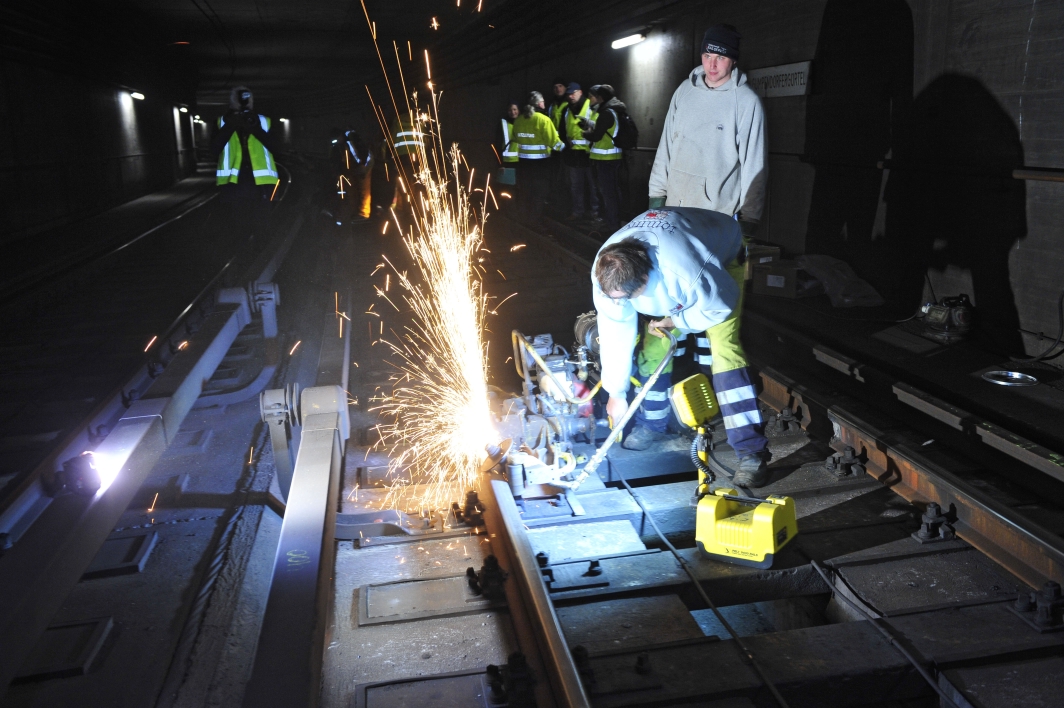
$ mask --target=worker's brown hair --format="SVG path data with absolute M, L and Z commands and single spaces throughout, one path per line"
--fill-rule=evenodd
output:
M 653 265 L 646 244 L 636 238 L 628 237 L 603 249 L 600 253 L 595 268 L 595 278 L 605 294 L 618 290 L 631 294 L 645 284 Z

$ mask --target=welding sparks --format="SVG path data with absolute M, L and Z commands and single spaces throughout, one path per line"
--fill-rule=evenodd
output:
M 180 351 L 185 349 L 188 345 L 189 344 L 187 340 L 186 341 L 182 341 L 179 345 L 177 349 Z
M 292 356 L 301 344 L 301 340 L 300 340 L 295 343 L 295 344 L 291 349 L 289 353 L 290 356 Z
M 391 467 L 414 472 L 414 476 L 429 480 L 416 502 L 429 508 L 442 508 L 463 491 L 476 485 L 478 465 L 483 456 L 484 445 L 495 438 L 487 403 L 487 374 L 486 349 L 483 335 L 487 304 L 475 266 L 475 254 L 481 249 L 481 233 L 474 220 L 467 193 L 459 184 L 449 183 L 447 177 L 457 177 L 460 163 L 457 149 L 451 149 L 449 175 L 434 175 L 425 167 L 419 176 L 424 192 L 418 230 L 404 239 L 422 282 L 416 282 L 393 267 L 405 301 L 415 317 L 400 342 L 385 341 L 394 354 L 397 371 L 393 390 L 378 409 L 391 420 L 381 431 L 383 442 L 391 451 Z M 405 490 L 397 489 L 391 502 L 398 504 Z
M 153 336 L 146 346 L 144 350 L 145 354 L 157 340 L 159 336 L 155 335 L 157 336 Z
M 249 455 L 248 464 L 252 464 L 254 460 L 254 448 L 252 445 L 249 449 Z
M 439 24 L 436 17 L 433 17 L 430 26 L 433 30 L 438 30 L 440 25 Z
M 510 252 L 515 252 L 526 247 L 526 244 L 516 244 L 510 248 Z
M 159 494 L 158 492 L 157 492 L 154 497 L 151 505 L 147 510 L 148 514 L 154 511 Z
M 479 482 L 478 470 L 485 444 L 499 439 L 493 428 L 487 396 L 487 347 L 484 338 L 487 304 L 475 258 L 481 244 L 486 209 L 477 219 L 459 171 L 466 163 L 456 145 L 446 152 L 439 130 L 438 95 L 433 89 L 431 64 L 427 49 L 423 56 L 431 100 L 425 107 L 419 106 L 416 92 L 408 95 L 404 85 L 405 114 L 423 130 L 426 139 L 411 156 L 412 173 L 402 168 L 397 176 L 402 193 L 409 195 L 410 228 L 405 235 L 393 207 L 391 214 L 415 267 L 410 274 L 385 261 L 395 276 L 411 321 L 385 339 L 381 320 L 377 342 L 389 349 L 394 370 L 389 389 L 373 395 L 385 423 L 374 427 L 380 443 L 389 451 L 389 465 L 395 479 L 425 481 L 416 485 L 407 481 L 394 484 L 382 504 L 396 508 L 431 510 L 446 509 Z M 403 116 L 379 50 L 378 54 L 396 113 Z M 375 292 L 400 311 L 384 291 L 374 285 Z M 382 111 L 377 114 L 384 132 L 390 133 Z M 433 30 L 440 26 L 433 17 Z

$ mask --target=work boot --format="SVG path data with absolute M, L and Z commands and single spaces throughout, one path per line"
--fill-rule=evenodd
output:
M 738 467 L 732 479 L 732 484 L 743 487 L 758 488 L 766 485 L 772 473 L 768 468 L 768 462 L 771 458 L 771 453 L 766 450 L 759 453 L 754 453 L 740 458 Z
M 653 431 L 646 427 L 641 425 L 636 425 L 631 434 L 624 438 L 622 442 L 622 447 L 631 450 L 642 451 L 647 449 L 657 442 L 663 440 L 669 436 L 666 433 Z

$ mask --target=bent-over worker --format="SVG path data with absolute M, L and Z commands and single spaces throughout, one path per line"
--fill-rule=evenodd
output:
M 671 207 L 646 211 L 610 237 L 599 251 L 591 273 L 600 341 L 603 389 L 610 394 L 606 412 L 617 422 L 626 412 L 630 378 L 644 384 L 668 351 L 668 342 L 659 330 L 670 330 L 675 334 L 704 333 L 712 348 L 712 382 L 721 411 L 729 443 L 739 459 L 732 481 L 739 486 L 764 486 L 770 475 L 767 465 L 770 458 L 756 392 L 738 336 L 744 278 L 743 266 L 736 260 L 742 244 L 740 225 L 729 215 L 699 208 Z M 670 361 L 634 416 L 636 426 L 621 446 L 640 451 L 665 438 L 669 411 L 667 393 L 672 365 Z M 640 334 L 638 314 L 653 318 Z M 633 372 L 633 352 L 638 348 Z

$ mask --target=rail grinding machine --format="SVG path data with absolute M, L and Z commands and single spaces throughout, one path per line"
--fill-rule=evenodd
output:
M 490 394 L 497 432 L 505 443 L 491 447 L 483 470 L 495 467 L 506 472 L 515 498 L 538 496 L 551 486 L 572 491 L 575 470 L 582 461 L 573 445 L 596 442 L 599 429 L 608 427 L 608 421 L 595 418 L 595 396 L 600 391 L 597 329 L 594 311 L 579 316 L 574 327 L 576 342 L 571 351 L 554 343 L 550 334 L 528 337 L 515 330 L 513 334 L 514 362 L 522 383 L 522 396 L 513 396 L 495 388 Z M 762 499 L 717 482 L 708 457 L 712 432 L 711 422 L 718 412 L 717 401 L 707 376 L 697 373 L 670 388 L 669 398 L 678 422 L 695 433 L 691 457 L 698 471 L 696 542 L 706 556 L 722 561 L 761 568 L 770 567 L 776 554 L 798 533 L 793 499 L 775 494 Z

